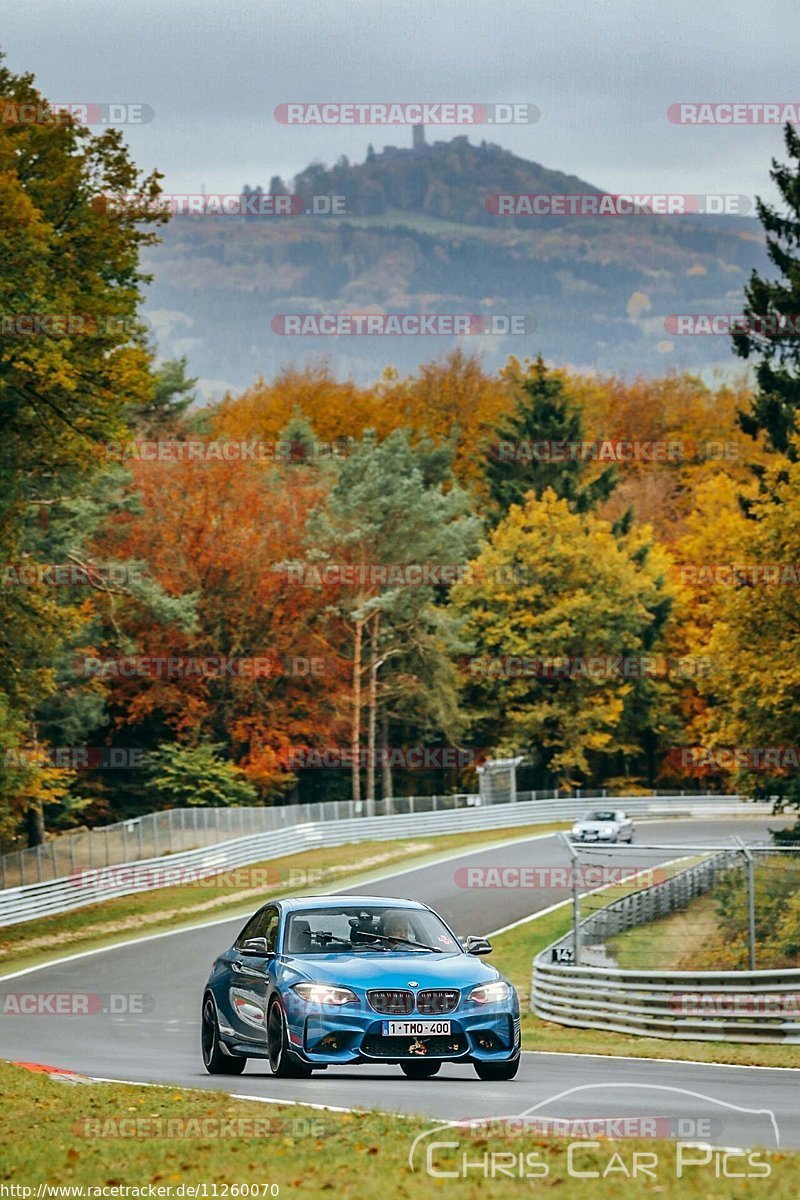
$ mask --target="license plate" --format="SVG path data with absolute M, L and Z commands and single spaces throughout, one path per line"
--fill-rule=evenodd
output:
M 451 1024 L 450 1020 L 436 1021 L 422 1021 L 405 1020 L 401 1021 L 382 1021 L 382 1035 L 391 1037 L 404 1036 L 413 1036 L 450 1035 L 451 1031 Z

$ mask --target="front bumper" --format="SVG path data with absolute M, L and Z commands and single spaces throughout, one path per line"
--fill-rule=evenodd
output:
M 328 1065 L 368 1061 L 398 1062 L 419 1060 L 438 1061 L 500 1061 L 509 1058 L 519 1044 L 519 1013 L 507 1004 L 477 1011 L 465 1011 L 463 1005 L 438 1019 L 451 1021 L 451 1034 L 392 1037 L 382 1035 L 382 1023 L 393 1018 L 375 1013 L 372 1009 L 349 1007 L 340 1013 L 314 1013 L 311 1006 L 303 1006 L 307 1011 L 286 1013 L 291 1049 L 310 1064 Z

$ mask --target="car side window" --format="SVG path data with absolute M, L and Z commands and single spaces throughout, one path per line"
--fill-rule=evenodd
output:
M 269 909 L 268 914 L 269 918 L 267 922 L 264 934 L 262 936 L 266 937 L 268 948 L 273 953 L 276 949 L 277 936 L 279 923 L 279 913 L 277 909 Z
M 238 948 L 247 940 L 258 937 L 267 937 L 269 949 L 274 950 L 279 920 L 279 910 L 273 906 L 268 906 L 255 914 L 245 926 L 239 935 L 235 943 Z

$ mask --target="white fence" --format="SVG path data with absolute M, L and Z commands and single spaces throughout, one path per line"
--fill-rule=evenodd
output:
M 0 889 L 65 877 L 82 869 L 129 863 L 211 845 L 252 834 L 278 830 L 310 822 L 336 821 L 349 818 L 449 811 L 491 802 L 494 797 L 462 793 L 445 795 L 405 796 L 371 802 L 343 800 L 272 806 L 196 807 L 164 810 L 99 827 L 66 832 L 35 847 L 14 850 L 0 856 Z M 501 801 L 548 801 L 561 799 L 558 790 L 532 791 L 503 796 Z M 606 798 L 607 791 L 577 791 L 575 798 L 583 801 Z
M 0 890 L 0 927 L 76 909 L 117 896 L 152 890 L 195 878 L 215 875 L 237 868 L 316 848 L 375 840 L 382 840 L 572 821 L 586 810 L 586 799 L 551 799 L 374 817 L 354 817 L 302 824 L 241 837 L 209 846 L 129 863 L 78 871 L 56 879 Z M 683 817 L 768 812 L 770 808 L 745 803 L 735 796 L 651 796 L 643 797 L 615 797 L 615 803 L 639 817 L 676 816 Z
M 651 1037 L 753 1043 L 800 1043 L 800 969 L 700 971 L 636 970 L 553 961 L 561 951 L 576 950 L 574 929 L 536 956 L 533 965 L 530 1008 L 541 1018 L 568 1026 L 599 1029 Z M 718 870 L 735 869 L 743 851 L 731 850 L 693 866 L 663 882 L 622 897 L 581 922 L 578 935 L 581 942 L 597 942 L 681 908 L 712 885 Z

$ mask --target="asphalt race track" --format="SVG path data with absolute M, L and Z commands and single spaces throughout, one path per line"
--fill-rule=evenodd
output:
M 138 1014 L 3 1016 L 0 1025 L 0 1058 L 47 1064 L 101 1079 L 174 1084 L 228 1091 L 243 1096 L 355 1108 L 377 1108 L 404 1113 L 424 1113 L 442 1121 L 533 1112 L 537 1117 L 655 1116 L 666 1120 L 670 1134 L 729 1146 L 776 1145 L 776 1124 L 782 1146 L 800 1146 L 800 1071 L 557 1054 L 525 1053 L 518 1077 L 511 1083 L 481 1083 L 470 1066 L 447 1066 L 431 1081 L 408 1081 L 397 1067 L 330 1068 L 306 1080 L 275 1080 L 265 1062 L 250 1061 L 243 1076 L 228 1079 L 206 1075 L 199 1052 L 199 1012 L 202 989 L 214 957 L 231 942 L 244 922 L 239 916 L 192 930 L 157 936 L 1 978 L 2 992 L 144 994 L 152 998 L 150 1011 Z M 563 889 L 470 889 L 459 886 L 454 873 L 462 866 L 563 866 L 569 861 L 560 839 L 551 835 L 445 857 L 437 863 L 387 876 L 347 892 L 410 897 L 430 903 L 462 934 L 487 934 L 569 897 Z M 683 845 L 731 844 L 732 836 L 763 842 L 776 818 L 742 818 L 637 823 L 637 841 Z M 640 865 L 679 855 L 641 851 L 626 858 Z M 574 1045 L 579 1050 L 581 1033 L 575 1030 Z

